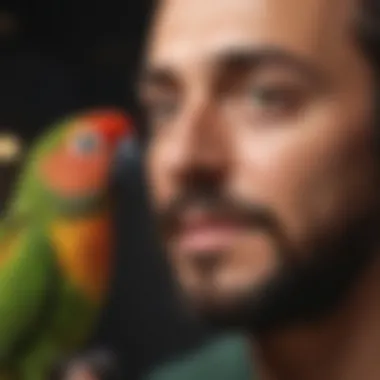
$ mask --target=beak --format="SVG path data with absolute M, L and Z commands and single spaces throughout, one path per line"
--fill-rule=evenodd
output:
M 140 159 L 141 155 L 137 140 L 134 138 L 130 137 L 124 139 L 118 144 L 115 155 L 113 159 L 112 177 L 114 183 L 118 183 L 127 181 L 132 179 L 131 174 L 136 172 L 136 170 L 140 169 Z

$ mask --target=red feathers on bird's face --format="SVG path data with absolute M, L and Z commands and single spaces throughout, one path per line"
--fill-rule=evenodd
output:
M 108 289 L 111 273 L 113 245 L 113 231 L 107 202 L 104 202 L 105 207 L 97 208 L 108 195 L 107 190 L 111 173 L 112 163 L 118 144 L 125 137 L 132 137 L 131 120 L 121 112 L 113 110 L 100 110 L 77 117 L 67 131 L 63 141 L 47 156 L 42 166 L 45 185 L 61 200 L 59 208 L 65 212 L 74 210 L 75 217 L 68 219 L 66 213 L 63 218 L 59 215 L 50 226 L 52 238 L 57 249 L 59 264 L 62 271 L 71 282 L 93 302 L 97 305 L 103 301 Z
M 75 125 L 73 125 L 72 129 L 68 135 L 66 140 L 69 145 L 76 145 L 79 153 L 89 153 L 98 151 L 99 148 L 106 148 L 106 150 L 114 150 L 116 145 L 121 139 L 122 137 L 130 135 L 132 132 L 132 121 L 128 116 L 120 111 L 114 110 L 98 110 L 81 117 Z
M 107 186 L 110 173 L 111 163 L 118 144 L 122 139 L 132 133 L 132 123 L 129 117 L 120 111 L 112 110 L 100 110 L 85 114 L 78 119 L 68 132 L 63 145 L 49 155 L 44 162 L 42 168 L 43 178 L 51 190 L 63 197 L 81 197 L 101 191 Z

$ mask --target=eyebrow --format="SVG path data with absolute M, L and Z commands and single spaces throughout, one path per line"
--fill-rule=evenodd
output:
M 149 65 L 145 65 L 140 71 L 138 76 L 136 85 L 138 94 L 141 90 L 141 89 L 148 85 L 151 86 L 162 87 L 166 87 L 173 86 L 177 83 L 178 79 L 170 67 L 156 67 Z
M 326 77 L 321 69 L 317 65 L 303 57 L 296 54 L 280 48 L 267 46 L 269 47 L 253 48 L 235 48 L 228 49 L 217 54 L 213 61 L 214 64 L 226 71 L 234 70 L 234 71 L 254 69 L 271 65 L 288 69 L 304 77 L 308 80 L 322 86 L 326 83 Z
M 211 61 L 213 65 L 223 72 L 236 71 L 245 71 L 251 69 L 256 69 L 270 65 L 278 66 L 289 69 L 304 77 L 308 80 L 322 87 L 326 84 L 326 77 L 323 72 L 317 65 L 303 57 L 284 49 L 268 46 L 263 47 L 233 48 L 229 48 L 217 53 L 212 57 Z M 145 85 L 170 86 L 178 82 L 178 78 L 173 69 L 169 66 L 156 67 L 148 63 L 140 72 L 137 83 L 139 88 Z

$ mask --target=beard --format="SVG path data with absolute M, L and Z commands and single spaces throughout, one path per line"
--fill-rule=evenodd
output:
M 211 307 L 205 304 L 198 308 L 195 302 L 193 305 L 195 310 L 199 310 L 199 317 L 205 322 L 216 328 L 242 329 L 256 336 L 269 333 L 275 331 L 318 322 L 332 315 L 346 299 L 367 269 L 375 259 L 377 252 L 376 248 L 378 240 L 374 222 L 370 219 L 351 226 L 334 239 L 317 243 L 312 251 L 308 250 L 308 256 L 300 263 L 284 264 L 260 285 L 255 285 L 237 294 L 221 307 Z M 278 255 L 284 255 L 286 250 L 282 250 Z M 286 255 L 297 254 L 287 251 Z
M 218 297 L 209 292 L 210 298 L 200 296 L 193 299 L 184 293 L 182 298 L 190 300 L 189 304 L 203 322 L 217 328 L 242 329 L 257 336 L 281 329 L 317 322 L 331 315 L 343 302 L 360 278 L 361 274 L 369 267 L 376 257 L 376 248 L 378 241 L 378 213 L 373 209 L 362 217 L 354 216 L 346 218 L 339 229 L 331 229 L 325 235 L 319 236 L 308 242 L 305 252 L 297 251 L 286 237 L 285 229 L 269 208 L 256 204 L 244 204 L 226 196 L 203 191 L 187 194 L 176 200 L 167 208 L 157 215 L 164 235 L 176 224 L 180 210 L 195 204 L 206 208 L 212 212 L 237 218 L 244 221 L 268 234 L 275 243 L 277 256 L 280 263 L 277 270 L 262 283 L 231 294 L 225 302 L 218 302 Z

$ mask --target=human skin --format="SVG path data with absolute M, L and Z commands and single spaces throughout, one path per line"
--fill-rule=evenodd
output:
M 159 214 L 165 212 L 173 201 L 195 190 L 198 194 L 210 189 L 222 199 L 233 199 L 241 205 L 259 205 L 270 211 L 278 222 L 290 248 L 286 252 L 278 248 L 276 237 L 264 228 L 254 228 L 235 213 L 221 212 L 189 197 L 176 212 L 176 225 L 167 225 L 163 238 L 169 259 L 182 290 L 194 307 L 203 312 L 226 313 L 235 308 L 234 300 L 254 289 L 259 290 L 273 281 L 284 266 L 290 267 L 310 260 L 317 240 L 328 241 L 339 235 L 346 224 L 370 214 L 378 207 L 378 158 L 374 146 L 374 85 L 372 69 L 355 38 L 354 18 L 360 3 L 346 0 L 164 0 L 159 3 L 152 27 L 140 87 L 140 95 L 147 116 L 150 133 L 146 158 L 147 176 L 153 208 Z M 363 378 L 364 369 L 371 370 L 365 379 L 375 379 L 380 370 L 375 363 L 375 347 L 380 338 L 372 333 L 380 318 L 373 310 L 378 310 L 379 265 L 375 261 L 366 270 L 341 307 L 322 321 L 267 333 L 253 344 L 264 375 L 284 379 L 356 379 Z M 344 353 L 340 342 L 348 333 L 354 343 L 344 343 Z M 329 361 L 339 353 L 339 360 Z M 368 339 L 364 346 L 358 342 Z

